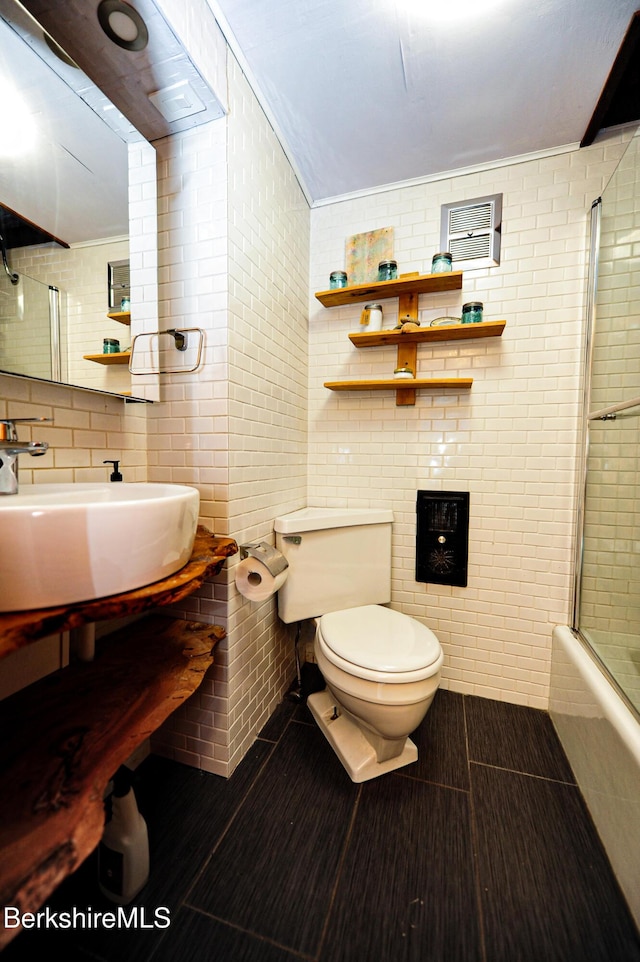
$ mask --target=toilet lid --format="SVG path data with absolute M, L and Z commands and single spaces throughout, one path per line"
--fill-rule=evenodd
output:
M 438 639 L 430 629 L 414 619 L 394 610 L 378 605 L 370 605 L 327 613 L 320 620 L 321 637 L 327 648 L 341 659 L 355 666 L 378 672 L 399 673 L 415 672 L 430 666 L 441 659 L 442 651 Z

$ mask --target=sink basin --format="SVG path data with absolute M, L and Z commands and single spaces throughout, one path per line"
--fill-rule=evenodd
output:
M 0 611 L 4 612 L 55 606 L 90 600 L 135 589 L 166 577 L 183 567 L 190 558 L 197 525 L 200 493 L 194 488 L 175 484 L 117 482 L 112 483 L 42 484 L 22 485 L 19 494 L 0 497 Z

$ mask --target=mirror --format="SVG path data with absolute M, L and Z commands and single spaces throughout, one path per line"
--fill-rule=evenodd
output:
M 155 163 L 140 163 L 140 151 L 156 152 L 15 0 L 0 0 L 0 79 L 6 106 L 0 131 L 0 230 L 7 250 L 0 263 L 0 371 L 131 397 L 127 350 L 131 343 L 130 312 L 109 304 L 109 264 L 129 260 L 129 170 L 135 170 L 139 193 L 141 169 L 152 181 L 155 194 Z M 135 320 L 135 274 L 132 270 L 132 308 Z M 150 304 L 145 290 L 145 313 L 149 317 Z M 147 385 L 139 396 L 149 399 Z M 157 304 L 150 308 L 157 317 Z

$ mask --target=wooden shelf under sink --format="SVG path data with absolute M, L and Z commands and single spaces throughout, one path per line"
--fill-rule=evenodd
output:
M 61 881 L 74 871 L 99 843 L 104 825 L 104 790 L 118 767 L 197 689 L 213 659 L 213 647 L 226 636 L 222 627 L 151 614 L 100 640 L 93 662 L 76 661 L 0 702 L 0 724 L 6 736 L 0 741 L 0 903 L 19 907 L 20 914 L 37 911 Z M 69 606 L 0 614 L 0 658 L 42 637 L 93 622 L 143 612 L 176 602 L 198 589 L 206 577 L 218 573 L 227 559 L 239 550 L 234 540 L 216 537 L 203 527 L 198 528 L 190 561 L 182 569 L 167 578 L 134 591 Z M 21 930 L 0 928 L 0 951 Z
M 154 616 L 129 626 L 101 641 L 94 662 L 77 662 L 46 677 L 0 703 L 0 723 L 5 734 L 0 744 L 0 898 L 5 906 L 18 906 L 21 914 L 37 911 L 66 876 L 73 873 L 98 844 L 103 832 L 105 816 L 103 796 L 114 773 L 166 718 L 197 689 L 213 660 L 213 647 L 225 634 L 221 627 Z M 0 929 L 0 950 L 21 930 L 4 927 Z
M 196 532 L 191 558 L 183 568 L 166 578 L 135 590 L 98 599 L 45 609 L 0 613 L 0 659 L 29 643 L 52 634 L 80 627 L 88 623 L 117 618 L 150 610 L 155 607 L 175 603 L 198 589 L 207 576 L 219 573 L 226 559 L 239 551 L 236 542 L 231 539 L 217 537 L 201 525 Z

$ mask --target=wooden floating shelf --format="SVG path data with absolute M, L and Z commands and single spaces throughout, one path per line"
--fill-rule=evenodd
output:
M 314 294 L 324 307 L 331 307 L 371 300 L 398 297 L 405 295 L 417 295 L 423 293 L 436 293 L 462 289 L 462 271 L 435 274 L 402 276 L 394 280 L 376 282 L 331 290 L 318 292 Z
M 435 343 L 444 341 L 469 339 L 501 336 L 506 325 L 506 320 L 498 320 L 471 324 L 460 324 L 438 327 L 427 327 L 414 331 L 404 333 L 398 330 L 384 330 L 376 332 L 353 332 L 348 335 L 355 347 L 362 348 L 390 345 L 397 346 L 402 344 L 428 342 Z
M 427 275 L 405 274 L 394 280 L 371 283 L 315 293 L 317 298 L 325 308 L 377 299 L 398 297 L 398 326 L 407 321 L 418 323 L 418 302 L 420 294 L 458 290 L 462 288 L 462 271 L 454 271 Z M 457 323 L 438 327 L 424 327 L 405 333 L 398 329 L 391 329 L 374 332 L 352 332 L 348 337 L 357 348 L 393 345 L 397 347 L 397 368 L 407 368 L 413 372 L 417 371 L 417 345 L 423 342 L 434 344 L 447 341 L 501 336 L 507 321 L 499 320 L 470 324 Z M 473 378 L 415 378 L 409 379 L 370 379 L 331 381 L 324 382 L 324 387 L 333 391 L 362 391 L 395 390 L 397 406 L 415 405 L 417 390 L 462 390 L 471 388 Z
M 414 403 L 416 389 L 444 389 L 451 388 L 459 390 L 470 388 L 473 382 L 473 378 L 423 378 L 401 379 L 389 378 L 387 379 L 363 379 L 347 381 L 339 381 L 325 382 L 323 386 L 333 391 L 360 391 L 393 390 L 404 392 L 412 392 L 414 401 L 407 401 L 403 403 Z
M 83 355 L 84 359 L 105 365 L 119 365 L 128 364 L 130 357 L 130 351 L 125 352 L 92 354 L 88 355 Z
M 107 313 L 107 316 L 111 319 L 125 325 L 130 326 L 131 320 L 131 316 L 130 312 L 115 311 Z

